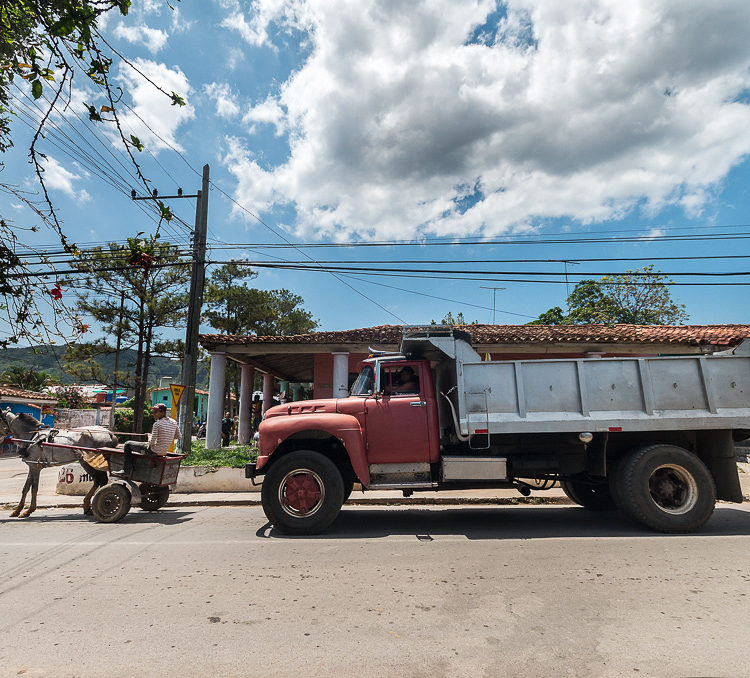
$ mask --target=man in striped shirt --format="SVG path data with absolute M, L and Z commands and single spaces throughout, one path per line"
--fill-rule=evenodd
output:
M 133 450 L 148 454 L 165 455 L 173 440 L 181 438 L 178 423 L 173 419 L 167 416 L 166 405 L 160 403 L 151 408 L 155 421 L 150 438 L 148 442 L 137 442 L 129 441 L 125 443 L 123 448 L 124 456 L 124 465 L 122 470 L 110 473 L 114 476 L 128 478 L 132 473 L 133 468 L 132 455 Z

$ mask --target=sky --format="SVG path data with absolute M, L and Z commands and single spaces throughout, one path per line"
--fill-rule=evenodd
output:
M 181 0 L 134 0 L 129 16 L 107 15 L 101 32 L 133 65 L 117 64 L 111 75 L 123 92 L 123 128 L 144 143 L 137 161 L 160 195 L 196 192 L 203 164 L 210 165 L 209 258 L 214 261 L 301 262 L 311 268 L 336 261 L 371 269 L 354 274 L 260 268 L 253 285 L 266 289 L 286 288 L 299 294 L 324 331 L 396 323 L 420 324 L 461 312 L 467 321 L 523 324 L 564 300 L 576 281 L 652 264 L 678 282 L 671 290 L 693 324 L 750 323 L 749 276 L 699 276 L 694 274 L 750 272 L 750 40 L 750 12 L 746 0 L 693 1 L 604 0 L 564 3 L 553 0 L 355 0 Z M 81 247 L 155 230 L 155 222 L 129 194 L 136 184 L 111 124 L 87 125 L 84 104 L 104 105 L 103 94 L 78 74 L 68 108 L 52 117 L 80 154 L 52 132 L 41 143 L 47 158 L 45 176 L 68 235 Z M 26 155 L 31 128 L 14 121 L 15 149 L 5 154 L 0 181 L 38 191 Z M 0 193 L 0 212 L 22 228 L 39 222 L 18 201 Z M 168 202 L 184 223 L 193 224 L 195 204 L 188 198 Z M 174 221 L 161 232 L 164 239 L 186 243 L 189 228 Z M 185 98 L 186 106 L 177 108 L 143 77 Z M 54 234 L 44 229 L 25 238 L 36 245 L 55 244 Z M 16 95 L 29 111 L 22 84 Z

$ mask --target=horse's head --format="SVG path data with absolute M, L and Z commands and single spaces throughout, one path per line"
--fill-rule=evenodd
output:
M 15 418 L 15 415 L 11 412 L 9 407 L 4 410 L 0 411 L 0 435 L 6 436 L 8 435 L 12 435 L 10 424 Z
M 29 414 L 25 413 L 14 414 L 7 409 L 3 414 L 2 418 L 5 426 L 12 435 L 17 436 L 22 436 L 39 430 L 46 427 L 41 422 Z

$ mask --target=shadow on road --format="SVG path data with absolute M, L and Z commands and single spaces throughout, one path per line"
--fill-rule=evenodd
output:
M 97 523 L 93 517 L 85 515 L 81 512 L 40 509 L 27 518 L 11 518 L 7 516 L 0 517 L 0 525 L 13 523 L 18 524 L 49 523 L 75 523 L 88 522 L 100 525 L 105 523 Z M 171 510 L 167 508 L 159 511 L 149 512 L 133 509 L 117 524 L 151 524 L 172 525 L 181 524 L 193 519 L 194 512 L 179 510 Z
M 750 512 L 726 507 L 718 508 L 705 526 L 695 533 L 687 535 L 671 535 L 654 532 L 636 524 L 617 512 L 594 513 L 578 507 L 515 507 L 436 509 L 416 508 L 394 510 L 386 508 L 350 510 L 344 509 L 334 523 L 322 535 L 288 537 L 267 523 L 256 532 L 259 537 L 293 539 L 368 539 L 402 535 L 410 535 L 421 541 L 430 541 L 437 536 L 461 536 L 471 540 L 570 538 L 655 537 L 663 538 L 750 535 Z

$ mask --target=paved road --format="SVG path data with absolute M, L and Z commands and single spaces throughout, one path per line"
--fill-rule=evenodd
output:
M 721 505 L 703 533 L 689 536 L 652 535 L 614 515 L 590 514 L 579 508 L 556 506 L 424 508 L 347 507 L 329 534 L 313 538 L 286 538 L 270 529 L 259 507 L 168 508 L 156 515 L 134 510 L 121 524 L 95 524 L 72 509 L 43 510 L 22 522 L 0 510 L 0 676 L 294 676 L 468 676 L 749 676 L 750 672 L 747 621 L 750 617 L 750 506 Z

